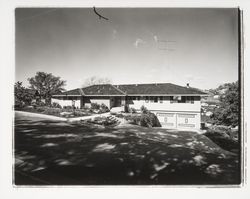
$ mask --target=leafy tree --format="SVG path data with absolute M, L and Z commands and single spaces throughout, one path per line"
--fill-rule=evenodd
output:
M 25 88 L 22 84 L 22 82 L 19 82 L 19 81 L 15 83 L 14 88 L 15 105 L 20 106 L 26 105 L 30 105 L 32 100 L 33 98 L 34 100 L 35 92 L 29 89 Z
M 96 76 L 92 76 L 92 77 L 86 79 L 83 84 L 82 86 L 85 87 L 93 85 L 102 84 L 110 84 L 113 82 L 108 78 L 101 78 Z
M 221 106 L 219 108 L 215 109 L 214 113 L 212 116 L 212 118 L 216 124 L 219 124 L 236 126 L 238 125 L 239 105 L 239 89 L 238 80 L 237 82 L 226 84 L 226 88 L 224 94 L 220 95 Z
M 40 95 L 40 99 L 45 99 L 46 103 L 47 104 L 51 104 L 51 98 L 53 94 L 56 94 L 61 92 L 65 90 L 63 87 L 66 85 L 66 81 L 60 79 L 62 78 L 58 77 L 57 77 L 53 75 L 50 73 L 41 72 L 37 72 L 35 76 L 31 78 L 28 78 L 28 80 L 30 84 L 30 88 L 38 91 L 39 95 Z

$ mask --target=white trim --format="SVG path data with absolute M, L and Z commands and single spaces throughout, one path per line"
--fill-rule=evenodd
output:
M 103 96 L 107 97 L 110 96 L 129 96 L 127 97 L 132 96 L 210 96 L 207 94 L 146 94 L 148 95 L 144 94 L 131 94 L 127 95 L 129 94 L 125 95 L 68 95 L 64 94 L 66 95 L 52 95 L 52 97 L 55 96 L 55 97 L 58 96 L 85 96 L 83 97 L 87 96 L 85 97 L 91 96 L 89 97 L 98 96 L 96 97 Z
M 64 94 L 66 95 L 52 95 L 52 97 L 65 97 L 78 96 L 84 96 L 82 95 L 70 95 Z
M 180 111 L 166 110 L 155 110 L 149 109 L 150 112 L 165 112 L 163 113 L 167 112 L 176 113 L 180 113 L 187 114 L 188 113 L 193 114 L 191 113 L 196 114 L 198 114 L 196 113 L 201 114 L 201 112 L 199 111 Z M 139 109 L 135 109 L 138 111 L 139 111 Z
M 121 97 L 124 96 L 125 98 L 125 95 L 84 95 L 84 97 L 101 97 L 99 96 L 103 97 L 101 96 L 106 97 L 121 96 Z
M 125 96 L 210 96 L 207 94 L 128 94 Z

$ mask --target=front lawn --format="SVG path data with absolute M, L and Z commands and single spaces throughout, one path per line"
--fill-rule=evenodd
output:
M 76 123 L 58 122 L 26 117 L 15 116 L 15 184 L 58 185 L 150 185 L 161 184 L 169 185 L 184 184 L 188 185 L 195 184 L 237 184 L 240 182 L 239 159 L 237 154 L 224 150 L 217 145 L 205 136 L 192 132 L 182 131 L 166 130 L 159 128 L 148 128 L 132 125 L 123 125 L 112 128 L 107 128 L 85 122 L 86 123 Z

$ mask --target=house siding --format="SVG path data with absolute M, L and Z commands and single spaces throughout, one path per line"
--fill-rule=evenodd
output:
M 166 128 L 189 129 L 200 129 L 201 115 L 200 117 L 201 107 L 200 97 L 194 97 L 193 103 L 171 103 L 170 96 L 166 97 L 163 97 L 161 103 L 158 99 L 158 102 L 153 102 L 149 100 L 145 100 L 144 98 L 140 100 L 128 100 L 129 104 L 128 104 L 130 108 L 135 108 L 136 110 L 140 110 L 141 106 L 144 106 L 149 110 L 155 114 L 158 118 L 162 126 L 162 127 Z
M 77 97 L 68 97 L 52 98 L 51 101 L 53 104 L 54 102 L 59 104 L 59 105 L 63 107 L 66 106 L 72 106 L 74 102 L 75 107 L 77 108 L 81 108 L 81 98 L 83 97 L 79 96 L 75 96 Z
M 185 112 L 186 111 L 196 112 L 200 112 L 201 106 L 200 98 L 199 97 L 195 97 L 194 99 L 194 103 L 193 104 L 189 103 L 171 103 L 170 96 L 166 96 L 168 97 L 163 97 L 162 104 L 158 99 L 158 102 L 151 102 L 149 99 L 148 101 L 144 99 L 138 100 L 128 100 L 129 102 L 128 104 L 130 108 L 135 108 L 136 110 L 140 110 L 141 106 L 145 106 L 146 107 L 150 110 L 159 111 L 163 110 L 168 111 L 177 111 L 175 112 L 181 111 Z

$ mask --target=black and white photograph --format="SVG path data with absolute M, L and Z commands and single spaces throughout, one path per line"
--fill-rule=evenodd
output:
M 18 7 L 14 10 L 15 35 L 15 71 L 13 116 L 13 186 L 59 186 L 63 185 L 102 186 L 118 185 L 135 186 L 159 185 L 170 186 L 241 186 L 243 178 L 242 151 L 243 147 L 242 120 L 242 29 L 241 25 L 242 13 L 239 7 L 212 8 L 170 7 L 108 7 L 95 6 L 91 7 Z

